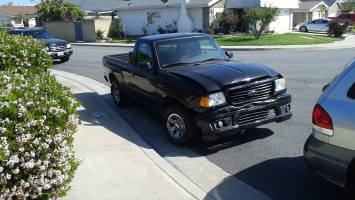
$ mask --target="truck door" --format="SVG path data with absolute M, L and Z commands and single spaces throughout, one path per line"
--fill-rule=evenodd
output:
M 137 44 L 136 54 L 136 58 L 134 62 L 135 66 L 132 68 L 131 75 L 130 83 L 131 87 L 135 93 L 135 95 L 138 99 L 143 101 L 145 103 L 155 103 L 156 89 L 155 84 L 156 80 L 155 65 L 152 51 L 151 46 L 148 42 L 142 41 Z

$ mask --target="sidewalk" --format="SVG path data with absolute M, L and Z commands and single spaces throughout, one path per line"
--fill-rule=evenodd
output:
M 351 48 L 355 48 L 355 35 L 351 34 L 345 35 L 346 38 L 344 40 L 337 42 L 325 44 L 302 45 L 284 45 L 262 46 L 221 46 L 221 48 L 225 50 L 236 51 L 258 50 L 267 50 L 288 49 L 336 49 Z M 88 43 L 84 42 L 86 43 L 72 43 L 72 45 L 79 46 L 86 46 L 107 47 L 114 47 L 133 48 L 134 44 L 112 43 Z
M 87 78 L 70 73 L 54 70 L 52 72 L 56 77 L 58 81 L 71 88 L 82 105 L 79 110 L 81 123 L 75 136 L 75 143 L 74 145 L 77 157 L 82 161 L 71 185 L 72 187 L 68 194 L 64 199 L 67 200 L 98 200 L 140 199 L 167 199 L 171 200 L 198 199 L 212 199 L 201 189 L 163 159 L 130 128 L 128 124 L 103 100 L 102 96 L 109 95 L 109 90 L 107 86 Z

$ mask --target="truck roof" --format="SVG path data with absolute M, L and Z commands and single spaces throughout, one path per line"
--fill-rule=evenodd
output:
M 153 42 L 163 40 L 173 39 L 186 37 L 203 36 L 208 36 L 208 34 L 200 33 L 174 33 L 170 34 L 160 34 L 147 36 L 139 38 L 139 40 L 143 40 Z

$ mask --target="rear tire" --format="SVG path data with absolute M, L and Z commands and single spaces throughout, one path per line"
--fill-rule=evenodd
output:
M 164 111 L 162 124 L 165 129 L 165 133 L 168 139 L 173 143 L 180 146 L 184 146 L 193 144 L 197 142 L 200 138 L 200 134 L 195 124 L 195 120 L 192 118 L 193 114 L 183 107 L 174 105 L 175 106 L 170 106 Z
M 306 26 L 301 26 L 299 29 L 300 32 L 308 32 L 308 30 Z
M 115 79 L 114 78 L 111 82 L 111 94 L 113 97 L 115 104 L 119 107 L 125 107 L 128 103 L 128 97 L 122 93 L 121 89 L 117 80 Z

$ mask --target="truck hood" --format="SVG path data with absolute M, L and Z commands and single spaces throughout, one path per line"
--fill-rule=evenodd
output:
M 226 87 L 237 84 L 240 82 L 262 77 L 270 77 L 270 78 L 278 76 L 278 73 L 271 69 L 265 66 L 259 64 L 246 62 L 221 61 L 221 62 L 208 63 L 204 64 L 189 66 L 181 66 L 169 68 L 166 69 L 167 71 L 176 75 L 190 79 L 198 83 L 205 88 L 207 92 L 211 92 L 221 90 Z
M 49 39 L 40 39 L 42 42 L 46 44 L 46 46 L 49 46 L 53 44 L 58 45 L 63 45 L 63 46 L 69 43 L 69 42 L 66 41 L 61 39 L 51 38 Z

